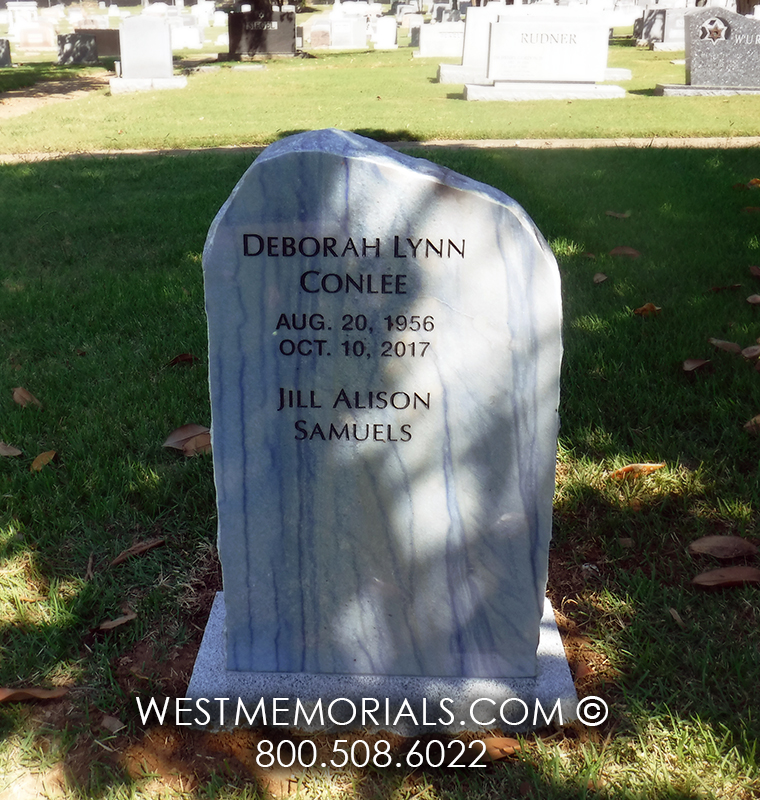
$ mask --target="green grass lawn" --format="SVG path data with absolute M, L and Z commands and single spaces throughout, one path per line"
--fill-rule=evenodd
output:
M 625 39 L 610 46 L 609 66 L 631 68 L 634 79 L 622 84 L 628 92 L 625 98 L 613 100 L 502 102 L 464 102 L 461 86 L 436 83 L 438 59 L 414 59 L 410 47 L 388 52 L 315 52 L 316 58 L 274 59 L 267 62 L 265 71 L 236 70 L 227 65 L 215 72 L 190 74 L 187 89 L 111 96 L 106 87 L 82 99 L 39 109 L 31 114 L 4 120 L 0 126 L 0 153 L 59 152 L 69 153 L 127 149 L 259 145 L 269 143 L 297 130 L 335 127 L 358 132 L 382 140 L 407 140 L 570 137 L 574 138 L 718 136 L 737 137 L 760 134 L 760 96 L 708 97 L 657 97 L 652 94 L 657 83 L 684 83 L 684 66 L 669 63 L 683 53 L 658 53 L 633 47 Z M 16 70 L 0 70 L 0 90 L 20 78 Z M 55 66 L 27 67 L 27 80 L 33 80 L 35 68 L 48 78 Z
M 752 346 L 760 336 L 759 312 L 745 300 L 760 289 L 748 267 L 760 264 L 760 212 L 760 190 L 733 188 L 760 175 L 757 150 L 606 149 L 587 151 L 410 151 L 497 186 L 522 203 L 557 253 L 563 280 L 565 354 L 562 378 L 561 425 L 550 586 L 582 693 L 601 695 L 611 706 L 610 720 L 599 730 L 572 727 L 525 737 L 522 753 L 482 771 L 403 770 L 301 775 L 297 789 L 305 797 L 422 798 L 751 798 L 759 795 L 757 689 L 760 684 L 760 605 L 757 585 L 702 592 L 689 583 L 697 573 L 720 565 L 710 557 L 689 555 L 686 545 L 704 534 L 734 534 L 758 543 L 758 440 L 743 428 L 760 410 L 760 376 L 753 362 L 711 346 L 710 337 Z M 266 792 L 266 777 L 245 772 L 251 741 L 162 729 L 142 732 L 133 699 L 138 692 L 181 696 L 213 591 L 219 587 L 212 466 L 208 456 L 188 458 L 161 445 L 170 431 L 186 422 L 209 423 L 201 253 L 209 224 L 252 158 L 234 153 L 60 160 L 0 166 L 0 258 L 0 440 L 23 451 L 20 457 L 0 457 L 0 686 L 68 686 L 69 695 L 48 705 L 0 704 L 0 793 L 21 766 L 46 776 L 60 768 L 70 797 L 248 797 Z M 100 108 L 123 99 L 125 135 L 137 124 L 134 105 L 166 111 L 166 104 L 184 103 L 185 137 L 178 122 L 175 143 L 207 143 L 192 91 L 89 101 Z M 294 75 L 332 81 L 325 63 L 274 64 L 264 75 L 281 86 L 276 113 L 296 127 Z M 665 468 L 634 480 L 615 480 L 609 473 L 631 462 L 663 462 Z M 260 76 L 227 73 L 194 78 L 241 92 Z M 166 543 L 113 567 L 115 556 L 135 544 L 160 537 Z M 248 141 L 265 141 L 267 124 L 242 104 L 236 110 L 250 121 Z M 20 385 L 40 400 L 42 408 L 14 404 L 12 390 Z M 688 358 L 711 359 L 708 370 L 686 375 L 681 363 Z M 146 144 L 154 121 L 146 110 L 135 140 Z M 39 471 L 30 469 L 37 454 L 54 450 L 57 456 Z M 137 617 L 109 631 L 98 628 L 128 611 Z M 103 727 L 104 713 L 126 723 L 117 734 Z M 633 311 L 651 301 L 662 311 L 643 318 Z M 608 254 L 621 245 L 641 252 L 636 259 Z M 182 352 L 198 356 L 199 362 L 169 365 Z M 87 128 L 70 108 L 71 126 L 85 136 Z M 343 70 L 355 55 L 334 58 L 334 70 Z M 378 77 L 378 94 L 394 96 Z M 641 95 L 630 103 L 658 102 Z M 623 220 L 605 212 L 631 212 Z

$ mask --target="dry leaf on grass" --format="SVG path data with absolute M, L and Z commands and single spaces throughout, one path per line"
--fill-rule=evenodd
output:
M 752 189 L 760 188 L 760 178 L 754 178 L 749 181 L 748 180 L 747 186 Z
M 114 734 L 126 727 L 124 723 L 119 719 L 115 717 L 107 715 L 104 716 L 101 722 L 101 726 L 110 732 Z
M 730 290 L 736 290 L 742 288 L 742 284 L 736 283 L 736 284 L 717 286 L 710 287 L 712 292 L 718 292 Z
M 760 266 L 749 266 L 749 270 L 751 274 L 755 277 L 756 277 L 760 278 Z
M 33 461 L 30 467 L 30 471 L 35 471 L 39 472 L 46 465 L 56 456 L 56 450 L 51 450 L 39 454 Z
M 179 450 L 183 450 L 185 443 L 194 437 L 209 432 L 209 427 L 191 423 L 182 426 L 172 431 L 164 442 L 162 446 Z
M 671 616 L 677 624 L 680 627 L 684 630 L 686 629 L 686 625 L 678 612 L 675 608 L 670 607 L 669 612 Z
M 125 561 L 132 556 L 139 555 L 165 543 L 165 538 L 155 538 L 150 540 L 144 541 L 136 544 L 119 554 L 110 564 L 111 567 L 115 566 Z
M 0 456 L 13 457 L 21 455 L 22 451 L 17 448 L 13 446 L 0 441 Z
M 211 453 L 211 439 L 209 431 L 197 435 L 186 441 L 183 446 L 182 450 L 185 456 L 193 456 L 202 453 Z
M 631 216 L 631 212 L 617 212 L 609 210 L 604 213 L 608 216 L 619 219 L 626 219 Z
M 177 356 L 168 362 L 167 366 L 174 366 L 183 364 L 186 365 L 192 365 L 195 363 L 199 363 L 201 359 L 198 357 L 190 353 L 182 353 Z
M 486 754 L 493 760 L 499 760 L 511 755 L 521 750 L 521 746 L 518 740 L 506 737 L 487 737 L 483 740 L 486 747 Z
M 758 548 L 750 542 L 738 536 L 724 535 L 713 535 L 700 538 L 688 545 L 689 553 L 710 555 L 720 559 L 730 559 L 747 556 L 753 556 L 757 554 Z
M 29 404 L 36 405 L 39 409 L 43 408 L 41 402 L 29 392 L 29 391 L 22 387 L 16 387 L 12 389 L 13 395 L 13 401 L 25 408 Z
M 609 477 L 616 479 L 626 478 L 649 474 L 665 467 L 666 463 L 633 463 L 618 469 L 609 474 Z
M 755 345 L 744 348 L 741 352 L 743 357 L 748 360 L 752 360 L 757 359 L 760 355 L 760 345 Z
M 754 294 L 747 297 L 747 302 L 752 305 L 756 305 L 760 304 L 760 295 L 756 294 Z
M 757 435 L 760 431 L 760 413 L 746 423 L 743 426 L 746 431 L 752 434 Z
M 741 354 L 742 348 L 738 344 L 714 338 L 709 338 L 708 342 L 718 349 L 737 354 Z
M 748 206 L 743 208 L 743 211 L 747 213 L 760 213 L 760 207 L 754 206 Z
M 127 607 L 123 610 L 125 611 L 124 615 L 115 619 L 106 621 L 102 623 L 98 626 L 98 630 L 111 630 L 127 623 L 133 620 L 137 617 L 136 613 Z
M 709 571 L 696 576 L 691 582 L 695 585 L 704 588 L 725 588 L 742 585 L 748 583 L 756 583 L 760 582 L 760 570 L 754 567 L 744 566 L 732 566 Z
M 596 260 L 596 256 L 594 253 L 590 252 L 584 252 L 582 256 L 592 260 Z
M 598 272 L 593 277 L 593 281 L 595 284 L 599 284 L 607 280 L 609 278 L 606 274 Z
M 635 249 L 631 247 L 627 246 L 619 246 L 612 249 L 609 254 L 614 256 L 618 255 L 632 258 L 636 258 L 640 257 L 641 253 Z
M 653 316 L 659 315 L 662 309 L 650 302 L 649 302 L 634 310 L 634 314 L 644 317 Z
M 53 699 L 60 698 L 68 692 L 68 688 L 64 687 L 60 687 L 52 690 L 33 688 L 12 689 L 6 688 L 0 688 L 0 703 L 5 702 L 16 702 L 25 700 L 46 699 Z
M 682 367 L 683 371 L 689 373 L 702 369 L 711 364 L 711 360 L 699 359 L 688 359 L 683 362 Z

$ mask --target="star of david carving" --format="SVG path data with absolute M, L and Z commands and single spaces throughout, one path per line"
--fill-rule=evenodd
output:
M 700 38 L 710 40 L 714 45 L 719 41 L 726 41 L 729 28 L 727 24 L 723 22 L 720 18 L 711 18 L 702 24 L 700 28 Z

